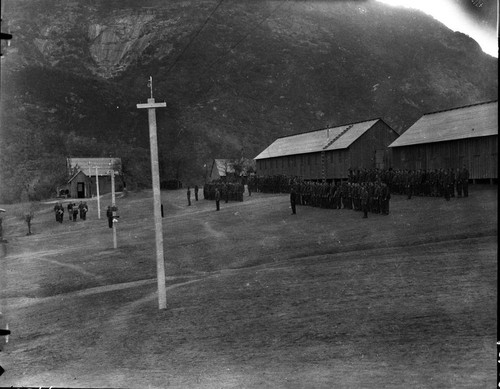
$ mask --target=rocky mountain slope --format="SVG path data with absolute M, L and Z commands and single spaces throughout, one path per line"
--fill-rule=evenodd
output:
M 7 26 L 14 36 L 11 46 L 2 48 L 2 150 L 3 181 L 16 177 L 6 190 L 4 184 L 0 196 L 7 200 L 18 198 L 20 194 L 50 191 L 53 181 L 62 178 L 50 175 L 66 156 L 122 156 L 129 183 L 148 185 L 148 154 L 147 115 L 134 107 L 149 98 L 148 77 L 153 76 L 155 100 L 167 102 L 167 109 L 158 111 L 158 122 L 162 179 L 178 177 L 185 181 L 202 177 L 206 161 L 218 157 L 253 157 L 279 136 L 377 117 L 381 117 L 401 133 L 425 112 L 496 99 L 498 90 L 497 59 L 484 54 L 476 43 L 465 35 L 452 32 L 434 20 L 418 12 L 394 8 L 372 1 L 335 1 L 325 2 L 210 0 L 191 1 L 45 0 L 9 0 L 4 7 L 2 30 Z M 16 168 L 25 167 L 26 178 L 20 181 Z

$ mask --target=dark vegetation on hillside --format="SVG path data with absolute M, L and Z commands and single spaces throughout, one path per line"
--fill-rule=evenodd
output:
M 371 118 L 380 117 L 400 133 L 426 112 L 497 99 L 497 59 L 484 55 L 474 41 L 460 33 L 454 33 L 422 14 L 371 2 L 309 2 L 229 1 L 220 3 L 213 1 L 191 2 L 150 0 L 146 2 L 93 0 L 73 2 L 52 0 L 48 1 L 9 1 L 5 8 L 4 25 L 8 23 L 16 38 L 2 62 L 2 136 L 0 161 L 2 165 L 0 202 L 15 201 L 23 197 L 42 198 L 53 194 L 56 185 L 64 181 L 66 156 L 83 157 L 117 156 L 122 158 L 127 183 L 131 188 L 150 186 L 149 138 L 146 111 L 136 109 L 136 104 L 148 98 L 147 78 L 153 76 L 155 101 L 167 101 L 167 108 L 157 110 L 158 131 L 162 180 L 174 178 L 203 180 L 205 163 L 214 158 L 253 157 L 277 137 Z M 216 10 L 205 25 L 208 15 Z

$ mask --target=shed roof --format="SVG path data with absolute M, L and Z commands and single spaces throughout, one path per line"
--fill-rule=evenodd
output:
M 382 119 L 374 119 L 366 121 L 313 131 L 279 138 L 257 156 L 256 155 L 255 160 L 284 156 L 309 153 L 342 149 L 346 149 L 377 122 Z
M 396 147 L 439 142 L 494 135 L 498 135 L 498 101 L 483 103 L 441 111 L 425 114 L 405 132 L 388 147 Z
M 96 175 L 96 167 L 99 176 L 109 175 L 109 171 L 111 170 L 111 166 L 114 166 L 115 170 L 121 171 L 121 158 L 68 158 L 68 168 L 73 175 L 75 171 L 81 171 L 88 175 L 90 166 L 91 175 Z

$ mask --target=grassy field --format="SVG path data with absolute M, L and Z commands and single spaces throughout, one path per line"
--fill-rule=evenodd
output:
M 112 235 L 104 216 L 98 221 L 95 200 L 88 201 L 90 212 L 86 221 L 56 223 L 51 204 L 40 204 L 32 228 L 34 235 L 26 236 L 27 227 L 19 217 L 22 206 L 7 206 L 3 224 L 7 243 L 2 246 L 0 265 L 0 307 L 2 324 L 8 322 L 12 333 L 0 356 L 0 363 L 6 371 L 0 379 L 0 386 L 20 385 L 176 388 L 493 388 L 496 371 L 497 187 L 475 186 L 467 199 L 415 198 L 393 197 L 390 216 L 369 214 L 368 220 L 359 212 L 298 207 L 296 216 L 291 214 L 287 195 L 253 194 L 241 203 L 222 203 L 220 213 L 215 211 L 215 203 L 201 199 L 188 208 L 184 190 L 162 192 L 165 214 L 163 219 L 167 284 L 167 310 L 158 310 L 156 287 L 156 265 L 151 192 L 133 193 L 117 199 L 120 217 L 117 230 L 118 248 L 113 250 Z M 107 196 L 101 200 L 103 208 L 111 202 Z

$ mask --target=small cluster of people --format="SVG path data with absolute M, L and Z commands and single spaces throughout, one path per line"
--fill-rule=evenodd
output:
M 296 205 L 306 205 L 323 208 L 334 209 L 351 209 L 357 211 L 363 211 L 363 217 L 367 218 L 369 212 L 387 215 L 389 214 L 389 202 L 391 197 L 390 190 L 387 184 L 379 180 L 374 182 L 364 182 L 360 183 L 344 181 L 337 184 L 326 182 L 320 182 L 306 181 L 295 178 L 290 181 L 290 199 L 292 210 L 292 214 L 296 214 Z
M 70 222 L 72 220 L 76 222 L 79 214 L 81 220 L 86 220 L 86 215 L 88 211 L 88 206 L 86 202 L 81 201 L 77 206 L 76 203 L 71 203 L 71 202 L 67 204 L 67 209 Z M 54 209 L 56 222 L 63 223 L 64 217 L 64 212 L 65 212 L 63 204 L 59 202 L 55 204 Z
M 216 200 L 216 195 L 217 189 L 219 192 L 220 199 L 223 199 L 226 203 L 230 201 L 243 201 L 243 195 L 245 189 L 243 183 L 233 182 L 224 182 L 219 180 L 209 183 L 205 184 L 203 189 L 204 199 L 211 200 Z
M 191 206 L 191 190 L 189 185 L 187 188 L 187 196 L 188 206 Z M 199 189 L 198 185 L 195 185 L 194 187 L 195 201 L 198 201 L 199 196 L 198 198 Z

